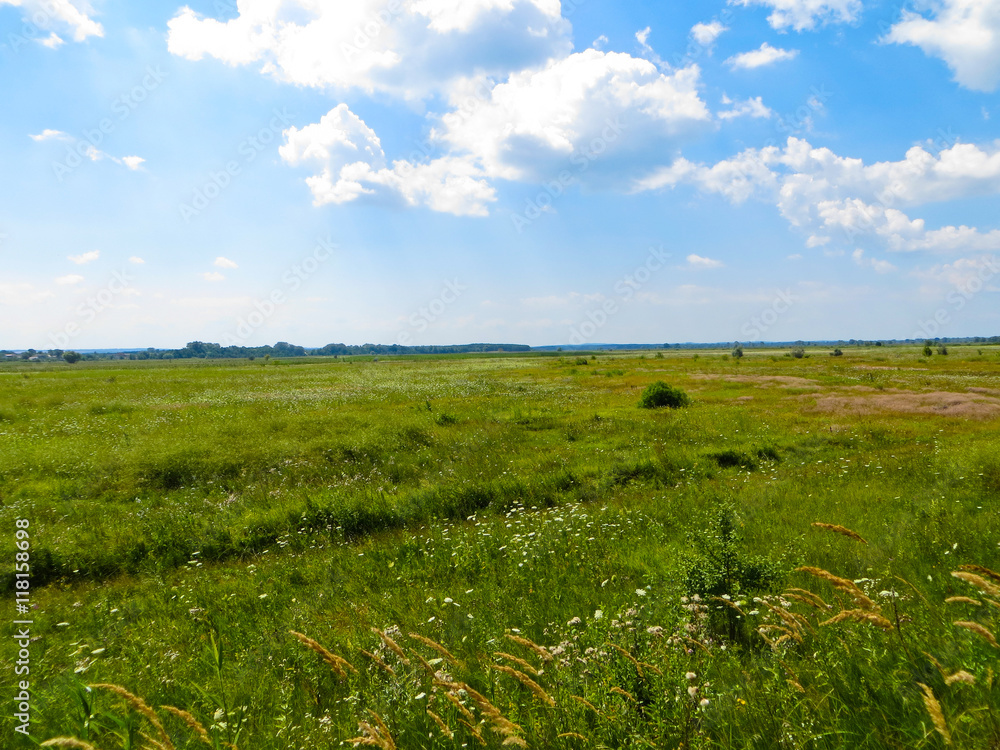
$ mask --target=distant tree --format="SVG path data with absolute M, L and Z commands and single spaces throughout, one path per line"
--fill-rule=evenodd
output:
M 803 358 L 805 355 L 805 351 L 804 347 L 800 346 L 795 346 L 791 351 L 791 356 L 795 358 Z
M 928 357 L 932 356 L 933 355 L 933 351 L 930 345 L 925 345 L 923 349 L 923 356 Z
M 78 352 L 74 351 L 65 351 L 62 356 L 65 361 L 69 364 L 74 364 L 81 360 L 82 356 Z
M 739 342 L 735 342 L 732 350 L 731 351 L 731 356 L 737 359 L 741 359 L 744 355 L 743 347 Z
M 831 352 L 831 356 L 838 357 L 843 356 L 843 351 L 839 348 L 835 348 L 833 352 Z
M 942 344 L 940 344 L 937 348 L 937 353 L 940 355 L 947 355 L 948 351 L 946 345 Z

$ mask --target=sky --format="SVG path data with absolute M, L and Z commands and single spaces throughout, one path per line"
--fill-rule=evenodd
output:
M 176 348 L 194 340 L 253 346 L 284 340 L 298 345 L 516 343 L 529 345 L 922 338 L 1000 335 L 1000 1 L 728 0 L 699 2 L 560 0 L 147 0 L 0 0 L 0 349 Z

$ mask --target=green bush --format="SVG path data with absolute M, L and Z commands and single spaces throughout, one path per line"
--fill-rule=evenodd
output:
M 662 381 L 656 381 L 645 389 L 639 401 L 639 408 L 659 408 L 664 407 L 677 408 L 688 406 L 691 401 L 689 396 L 682 390 L 669 385 Z

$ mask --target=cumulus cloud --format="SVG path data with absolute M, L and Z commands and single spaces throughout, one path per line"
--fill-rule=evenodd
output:
M 101 253 L 97 250 L 93 250 L 76 256 L 68 256 L 68 259 L 75 264 L 82 265 L 97 260 Z
M 773 47 L 764 41 L 759 49 L 734 55 L 725 61 L 732 69 L 753 69 L 784 61 L 795 59 L 799 55 L 799 50 L 787 50 Z
M 53 129 L 44 129 L 40 134 L 29 134 L 29 137 L 36 142 L 42 142 L 48 140 L 72 140 L 72 137 L 61 131 Z
M 1000 5 L 994 0 L 943 0 L 934 5 L 929 18 L 910 10 L 904 10 L 900 21 L 893 26 L 882 40 L 889 43 L 916 45 L 926 54 L 943 60 L 953 72 L 956 81 L 966 88 L 987 92 L 995 91 L 1000 85 Z
M 205 272 L 200 275 L 205 281 L 214 282 L 219 282 L 224 280 L 225 276 L 218 272 Z
M 857 265 L 873 269 L 877 273 L 882 274 L 897 270 L 896 267 L 887 261 L 866 257 L 864 249 L 858 248 L 852 253 L 852 257 Z
M 460 215 L 483 215 L 487 213 L 487 204 L 495 199 L 495 191 L 487 182 L 481 169 L 469 158 L 443 157 L 421 164 L 399 159 L 388 166 L 378 135 L 345 104 L 340 104 L 321 118 L 320 122 L 300 128 L 293 127 L 285 131 L 286 142 L 279 150 L 281 157 L 292 166 L 315 164 L 322 170 L 306 180 L 313 194 L 315 205 L 346 203 L 364 196 L 388 196 L 400 199 L 407 205 L 425 205 L 434 210 Z
M 756 119 L 765 119 L 770 118 L 774 114 L 772 110 L 762 103 L 762 97 L 759 96 L 752 99 L 748 99 L 742 102 L 734 102 L 726 97 L 723 98 L 723 104 L 732 104 L 731 109 L 718 112 L 717 115 L 720 119 L 725 120 L 733 119 L 741 117 L 748 117 Z
M 84 277 L 76 274 L 70 274 L 55 278 L 55 283 L 58 285 L 75 285 L 85 280 Z
M 706 23 L 702 22 L 694 25 L 691 29 L 691 36 L 697 43 L 703 46 L 709 46 L 714 43 L 717 38 L 729 28 L 717 20 Z
M 94 21 L 86 14 L 90 11 L 83 2 L 74 3 L 69 0 L 0 0 L 0 6 L 7 5 L 21 8 L 25 18 L 38 27 L 48 30 L 53 26 L 71 30 L 74 41 L 81 42 L 91 36 L 103 37 L 104 32 L 101 24 Z M 40 42 L 46 46 L 53 48 L 62 45 L 62 40 L 54 32 L 46 39 Z
M 665 74 L 650 61 L 623 54 L 590 49 L 551 61 L 542 68 L 515 73 L 505 82 L 488 89 L 468 107 L 459 107 L 460 95 L 453 96 L 454 111 L 441 116 L 441 128 L 433 134 L 456 152 L 472 155 L 490 176 L 513 180 L 547 179 L 565 169 L 592 177 L 625 170 L 648 162 L 649 153 L 675 146 L 678 138 L 711 127 L 711 117 L 698 92 L 700 71 L 696 64 Z
M 721 261 L 697 255 L 698 254 L 689 254 L 686 259 L 690 267 L 698 269 L 715 269 L 723 267 L 724 263 Z
M 239 267 L 238 264 L 231 260 L 222 256 L 218 256 L 213 263 L 213 265 L 220 268 L 231 269 L 235 269 Z
M 774 29 L 781 30 L 791 28 L 797 31 L 810 30 L 821 24 L 834 23 L 852 23 L 858 19 L 862 10 L 861 0 L 730 0 L 730 4 L 744 6 L 764 6 L 773 9 L 767 20 Z
M 985 232 L 965 226 L 928 229 L 923 219 L 910 217 L 904 210 L 924 204 L 1000 193 L 1000 142 L 988 148 L 959 143 L 934 155 L 920 146 L 911 147 L 901 161 L 865 164 L 862 160 L 840 156 L 826 148 L 813 148 L 805 139 L 789 138 L 785 146 L 750 149 L 713 165 L 697 164 L 681 158 L 635 182 L 635 191 L 669 188 L 686 182 L 708 193 L 717 193 L 738 204 L 752 197 L 774 203 L 791 225 L 808 233 L 810 247 L 824 246 L 833 240 L 852 242 L 869 237 L 891 251 L 957 252 L 968 249 L 987 250 L 1000 248 L 1000 230 Z
M 135 264 L 143 264 L 146 262 L 140 257 L 136 256 L 132 256 L 129 258 L 129 262 Z
M 390 91 L 409 97 L 423 97 L 452 78 L 478 70 L 495 75 L 570 51 L 569 24 L 561 16 L 559 0 L 405 0 L 387 5 L 383 0 L 319 3 L 309 0 L 240 0 L 238 17 L 224 22 L 206 17 L 185 6 L 168 23 L 168 48 L 171 53 L 194 61 L 210 56 L 230 65 L 259 64 L 262 72 L 296 85 Z

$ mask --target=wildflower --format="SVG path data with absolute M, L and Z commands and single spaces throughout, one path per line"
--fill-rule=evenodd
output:
M 641 597 L 645 596 L 647 592 L 646 591 L 645 589 L 640 588 L 635 590 L 636 595 Z
M 703 709 L 707 708 L 710 702 L 708 698 L 704 698 L 699 702 L 699 706 Z
M 599 609 L 597 609 L 594 614 L 593 619 L 597 621 L 603 619 L 603 611 Z
M 569 627 L 580 625 L 582 622 L 580 618 L 578 617 L 573 617 L 572 619 L 567 622 L 567 626 L 571 626 Z
M 687 688 L 688 695 L 692 698 L 696 698 L 698 691 L 698 687 L 692 685 Z
M 697 678 L 697 674 L 691 671 L 687 672 L 685 676 L 687 680 L 691 681 Z

